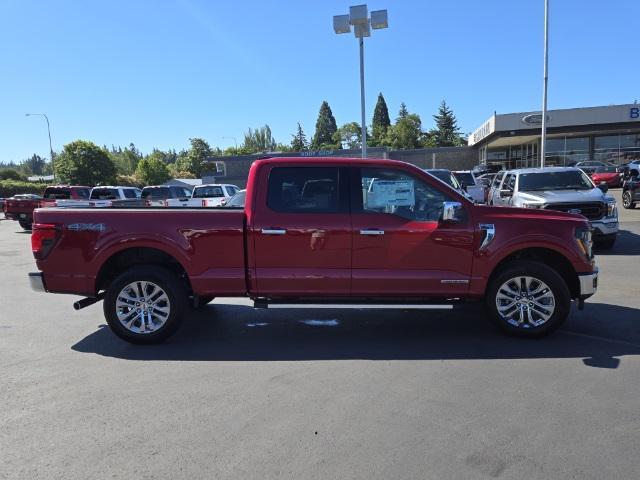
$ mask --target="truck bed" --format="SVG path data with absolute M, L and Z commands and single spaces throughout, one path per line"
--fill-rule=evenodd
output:
M 214 294 L 242 295 L 246 293 L 244 245 L 244 209 L 233 209 L 145 208 L 141 209 L 123 208 L 47 208 L 34 211 L 34 223 L 58 225 L 60 233 L 50 255 L 37 261 L 39 269 L 47 271 L 44 281 L 49 291 L 58 293 L 71 292 L 94 295 L 99 287 L 97 281 L 104 263 L 128 251 L 127 261 L 135 261 L 136 252 L 155 252 L 168 255 L 176 259 L 188 277 L 194 293 L 204 296 Z

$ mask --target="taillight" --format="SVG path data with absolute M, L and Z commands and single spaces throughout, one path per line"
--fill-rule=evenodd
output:
M 55 224 L 39 224 L 37 223 L 32 225 L 32 233 L 31 237 L 32 251 L 35 259 L 44 259 L 51 250 L 59 234 L 59 230 Z

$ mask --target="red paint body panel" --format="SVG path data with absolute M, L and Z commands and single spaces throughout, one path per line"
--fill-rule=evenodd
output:
M 145 247 L 161 250 L 176 259 L 187 273 L 194 293 L 204 296 L 262 296 L 295 297 L 313 296 L 426 297 L 482 297 L 491 274 L 502 259 L 523 248 L 543 248 L 555 251 L 569 260 L 577 272 L 591 272 L 594 265 L 580 253 L 573 236 L 575 227 L 588 227 L 587 221 L 580 216 L 551 211 L 485 207 L 474 205 L 414 166 L 396 161 L 329 158 L 317 159 L 282 158 L 259 160 L 252 165 L 249 175 L 245 210 L 168 208 L 150 209 L 71 209 L 49 208 L 35 210 L 35 222 L 61 225 L 61 235 L 46 259 L 37 261 L 49 292 L 96 295 L 96 277 L 109 257 L 128 248 Z M 266 204 L 269 171 L 276 166 L 303 166 L 377 166 L 400 169 L 417 176 L 461 202 L 466 215 L 463 221 L 456 223 L 410 221 L 392 214 L 366 213 L 321 213 L 307 214 L 274 212 Z M 480 250 L 481 234 L 479 224 L 494 224 L 497 235 L 485 250 Z M 103 230 L 68 230 L 72 224 L 105 226 Z M 360 229 L 379 228 L 386 232 L 380 236 L 361 236 Z M 287 235 L 265 235 L 262 229 L 284 229 Z
M 619 173 L 615 172 L 604 172 L 602 173 L 595 173 L 591 174 L 591 178 L 596 185 L 605 182 L 608 186 L 615 187 L 620 186 L 621 182 L 621 178 Z

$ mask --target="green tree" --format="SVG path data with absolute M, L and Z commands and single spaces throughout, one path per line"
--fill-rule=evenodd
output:
M 77 140 L 64 146 L 62 153 L 56 157 L 55 161 L 56 175 L 64 182 L 82 185 L 93 185 L 114 183 L 116 175 L 116 168 L 114 163 L 105 150 L 99 147 L 92 142 L 83 140 Z
M 137 165 L 143 156 L 133 143 L 130 143 L 129 146 L 123 149 L 120 147 L 117 148 L 113 146 L 108 152 L 109 155 L 116 167 L 118 173 L 122 175 L 132 175 L 136 170 Z M 105 151 L 108 149 L 102 147 Z
M 176 168 L 179 170 L 185 170 L 191 172 L 196 178 L 200 178 L 205 164 L 208 157 L 212 156 L 212 150 L 209 144 L 204 139 L 198 138 L 191 138 L 190 140 L 191 146 L 186 155 L 184 162 L 180 162 L 180 155 L 176 163 Z
M 390 119 L 386 102 L 381 92 L 379 93 L 374 112 L 372 126 L 372 146 L 383 146 L 384 138 L 388 129 L 391 125 Z
M 15 181 L 25 180 L 16 169 L 8 168 L 9 169 L 4 169 L 0 171 L 0 180 L 17 180 Z
M 136 178 L 145 185 L 156 185 L 164 183 L 170 178 L 169 169 L 162 159 L 157 156 L 150 155 L 139 162 L 136 169 Z
M 265 125 L 254 130 L 250 128 L 248 130 L 244 135 L 244 141 L 240 148 L 245 153 L 253 153 L 275 151 L 277 143 L 273 137 L 269 125 Z
M 405 103 L 403 102 L 402 101 L 400 108 L 398 118 L 404 118 L 408 116 L 409 114 Z
M 407 149 L 420 148 L 422 136 L 423 136 L 420 116 L 416 114 L 410 114 L 407 110 L 403 102 L 400 109 L 399 114 L 394 125 L 388 128 L 384 141 L 384 144 L 396 149 Z
M 39 175 L 43 175 L 46 168 L 46 163 L 44 159 L 37 154 L 33 154 L 31 157 L 23 161 L 20 166 L 21 170 L 26 174 Z
M 464 140 L 460 135 L 459 129 L 457 125 L 457 121 L 455 116 L 444 100 L 442 100 L 437 114 L 433 116 L 436 123 L 436 128 L 432 132 L 434 141 L 436 147 L 457 146 L 464 145 Z
M 309 145 L 305 134 L 299 122 L 297 124 L 297 129 L 296 133 L 292 135 L 293 138 L 291 142 L 291 149 L 296 152 L 305 151 L 308 149 Z
M 337 130 L 337 124 L 330 107 L 327 101 L 323 101 L 320 108 L 316 124 L 316 128 L 312 143 L 312 148 L 316 149 L 325 148 L 335 148 L 334 138 L 333 137 Z
M 350 122 L 341 126 L 334 135 L 333 138 L 334 143 L 340 145 L 341 148 L 352 149 L 358 149 L 362 147 L 362 131 L 359 123 L 355 122 Z

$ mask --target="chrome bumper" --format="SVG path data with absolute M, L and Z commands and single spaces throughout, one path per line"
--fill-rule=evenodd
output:
M 46 292 L 43 276 L 42 272 L 30 272 L 28 275 L 31 288 L 35 291 L 40 292 Z
M 579 274 L 580 293 L 580 297 L 584 298 L 591 296 L 596 293 L 597 289 L 598 275 L 599 272 L 597 267 L 593 272 L 586 274 Z

